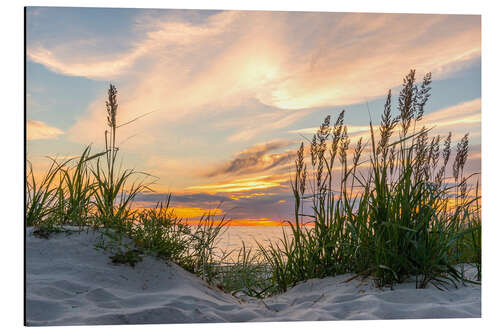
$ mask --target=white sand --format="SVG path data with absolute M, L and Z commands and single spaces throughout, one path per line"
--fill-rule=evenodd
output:
M 36 326 L 41 325 L 122 324 L 225 322 L 368 319 L 447 318 L 481 317 L 481 287 L 474 285 L 462 286 L 441 291 L 432 286 L 425 289 L 415 289 L 414 283 L 399 284 L 392 290 L 388 289 L 382 290 L 375 288 L 370 281 L 361 283 L 358 279 L 344 284 L 349 275 L 310 280 L 300 284 L 281 295 L 263 300 L 248 298 L 239 299 L 209 286 L 203 281 L 174 264 L 168 264 L 148 256 L 134 268 L 126 265 L 113 265 L 105 253 L 94 249 L 96 234 L 92 232 L 54 234 L 47 240 L 34 237 L 29 229 L 27 233 L 26 245 L 27 255 L 26 269 L 27 297 L 26 314 L 28 325 Z

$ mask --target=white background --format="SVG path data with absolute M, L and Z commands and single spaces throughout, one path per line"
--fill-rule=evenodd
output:
M 70 331 L 85 332 L 89 330 L 101 332 L 133 332 L 137 330 L 180 332 L 252 332 L 258 330 L 262 332 L 274 332 L 278 331 L 295 332 L 384 332 L 396 331 L 415 332 L 425 330 L 429 332 L 467 332 L 472 333 L 493 331 L 500 326 L 500 279 L 499 275 L 500 235 L 498 212 L 500 208 L 499 180 L 500 112 L 499 70 L 500 16 L 496 1 L 479 0 L 471 1 L 445 0 L 393 1 L 385 0 L 371 1 L 367 0 L 331 1 L 312 0 L 302 1 L 237 0 L 229 1 L 218 0 L 198 1 L 191 0 L 137 1 L 126 0 L 84 1 L 75 0 L 57 1 L 34 1 L 3 1 L 0 10 L 1 37 L 0 42 L 1 71 L 0 86 L 0 133 L 1 137 L 0 146 L 0 205 L 1 209 L 0 228 L 1 260 L 0 327 L 11 330 Z M 23 136 L 24 116 L 23 112 L 24 88 L 24 20 L 24 6 L 65 6 L 216 9 L 283 10 L 350 12 L 423 13 L 456 14 L 482 14 L 482 161 L 483 225 L 483 254 L 482 319 L 361 321 L 272 323 L 179 325 L 154 325 L 28 328 L 23 327 L 23 284 L 24 280 L 23 265 L 23 186 L 24 140 Z

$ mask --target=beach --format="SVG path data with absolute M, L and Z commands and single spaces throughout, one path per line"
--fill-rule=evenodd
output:
M 370 279 L 355 278 L 349 281 L 353 276 L 348 274 L 302 282 L 284 293 L 264 299 L 253 298 L 238 294 L 234 296 L 220 290 L 174 264 L 146 256 L 134 266 L 113 264 L 105 252 L 94 247 L 99 234 L 89 229 L 81 232 L 55 233 L 44 239 L 32 235 L 33 228 L 26 229 L 26 318 L 28 326 L 69 325 L 135 324 L 290 321 L 398 319 L 462 318 L 481 318 L 481 286 L 472 284 L 453 286 L 441 290 L 430 284 L 424 289 L 415 289 L 415 283 L 410 281 L 390 288 L 376 288 Z M 468 272 L 472 277 L 475 272 Z

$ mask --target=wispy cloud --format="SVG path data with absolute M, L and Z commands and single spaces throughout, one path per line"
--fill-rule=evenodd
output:
M 249 191 L 266 189 L 278 187 L 287 187 L 282 184 L 288 180 L 288 175 L 263 175 L 259 176 L 246 178 L 239 178 L 227 181 L 222 181 L 214 183 L 187 187 L 186 190 L 195 190 L 210 193 L 232 193 Z
M 277 12 L 227 12 L 216 13 L 202 22 L 194 23 L 179 17 L 172 21 L 163 17 L 137 21 L 138 30 L 144 31 L 143 37 L 133 40 L 121 53 L 101 56 L 99 48 L 83 42 L 67 43 L 48 49 L 41 45 L 29 46 L 28 53 L 29 58 L 61 73 L 103 79 L 119 77 L 121 93 L 121 115 L 128 120 L 142 111 L 161 110 L 139 124 L 138 132 L 151 133 L 157 124 L 208 109 L 218 109 L 222 112 L 230 107 L 255 98 L 264 104 L 283 109 L 298 109 L 355 103 L 383 95 L 387 88 L 398 85 L 402 74 L 414 67 L 423 71 L 431 71 L 438 77 L 457 70 L 481 57 L 480 16 L 384 14 L 297 13 Z M 73 140 L 96 141 L 102 136 L 88 129 L 103 123 L 102 101 L 98 101 L 78 122 L 71 130 Z M 244 127 L 229 139 L 236 141 L 254 136 L 258 129 Z M 144 135 L 144 145 L 155 137 Z
M 348 130 L 350 135 L 368 131 L 370 130 L 370 126 L 369 126 L 368 126 L 346 125 L 348 126 Z M 289 133 L 302 134 L 314 134 L 318 131 L 319 127 L 320 126 L 316 127 L 313 127 L 294 130 L 289 131 Z
M 37 140 L 50 139 L 54 139 L 63 134 L 65 132 L 55 127 L 53 127 L 41 121 L 27 120 L 27 129 L 26 127 L 27 135 L 27 140 Z
M 236 121 L 226 122 L 226 125 L 236 126 L 238 130 L 226 139 L 230 142 L 247 141 L 252 139 L 262 133 L 275 132 L 293 124 L 308 114 L 312 113 L 314 109 L 306 109 L 304 110 L 283 110 L 280 112 L 270 112 L 258 115 L 254 115 L 247 117 L 242 117 Z
M 248 218 L 246 219 L 231 219 L 229 223 L 229 225 L 234 226 L 279 226 L 288 225 L 286 222 L 278 220 L 274 220 L 267 218 Z
M 80 76 L 98 79 L 107 79 L 114 78 L 125 70 L 130 68 L 139 57 L 145 55 L 148 51 L 146 47 L 141 47 L 136 49 L 131 53 L 113 59 L 105 60 L 98 60 L 92 63 L 88 63 L 82 59 L 80 63 L 77 59 L 67 59 L 63 58 L 53 51 L 49 50 L 42 46 L 27 50 L 27 55 L 30 60 L 44 65 L 54 71 L 65 75 Z M 73 50 L 69 48 L 63 52 L 68 53 Z
M 466 126 L 472 124 L 478 124 L 481 120 L 481 98 L 476 99 L 464 102 L 425 115 L 423 121 L 429 125 L 435 125 L 440 127 L 456 125 L 462 125 Z
M 210 194 L 206 193 L 196 193 L 186 194 L 174 193 L 171 197 L 171 202 L 186 205 L 193 205 L 191 204 L 203 205 L 212 207 L 217 204 L 232 200 L 226 196 Z M 169 196 L 169 193 L 141 193 L 136 196 L 137 201 L 153 203 L 162 202 L 166 201 Z
M 96 37 L 79 39 L 76 35 L 69 43 L 63 43 L 47 48 L 40 40 L 31 44 L 27 51 L 27 55 L 30 60 L 43 64 L 52 70 L 65 75 L 79 76 L 101 80 L 108 80 L 124 74 L 142 58 L 148 58 L 153 54 L 163 50 L 166 44 L 170 49 L 175 48 L 179 51 L 183 46 L 193 44 L 217 35 L 236 17 L 235 13 L 228 12 L 214 20 L 209 19 L 204 26 L 198 26 L 185 22 L 167 22 L 148 20 L 143 16 L 136 19 L 137 29 L 146 30 L 141 39 L 132 41 L 130 46 L 120 51 L 108 52 L 103 51 L 102 45 L 113 44 L 113 39 L 121 37 L 113 36 L 106 36 L 96 40 Z
M 289 146 L 291 142 L 279 140 L 253 146 L 239 153 L 230 161 L 206 174 L 210 177 L 229 174 L 244 174 L 246 175 L 254 173 L 266 171 L 280 165 L 285 164 L 290 160 L 295 153 L 291 151 L 287 151 L 283 153 L 269 153 L 275 150 Z
M 463 102 L 429 113 L 424 114 L 423 118 L 419 123 L 420 126 L 425 126 L 428 128 L 434 128 L 431 134 L 443 134 L 450 129 L 454 132 L 461 132 L 474 130 L 470 127 L 480 125 L 481 119 L 481 98 Z M 363 126 L 346 124 L 348 132 L 352 142 L 357 140 L 362 137 L 365 141 L 370 139 L 370 126 Z M 312 127 L 299 129 L 289 131 L 289 133 L 294 133 L 307 135 L 311 135 L 317 132 L 319 127 Z M 379 129 L 378 125 L 373 125 L 374 133 L 378 134 Z M 474 132 L 474 136 L 479 134 L 479 132 Z

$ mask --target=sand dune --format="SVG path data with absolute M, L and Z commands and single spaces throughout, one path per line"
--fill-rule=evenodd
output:
M 185 271 L 176 265 L 148 257 L 134 267 L 112 264 L 106 254 L 94 248 L 97 233 L 91 232 L 53 234 L 48 240 L 34 237 L 28 228 L 26 243 L 26 280 L 27 286 L 26 315 L 28 326 L 49 325 L 122 324 L 269 321 L 426 318 L 461 318 L 481 316 L 481 287 L 473 284 L 441 291 L 431 285 L 426 289 L 416 289 L 412 282 L 395 286 L 394 290 L 374 288 L 372 281 L 353 280 L 344 284 L 349 275 L 310 280 L 300 284 L 283 294 L 263 300 L 246 297 L 234 297 L 210 286 L 197 277 Z

